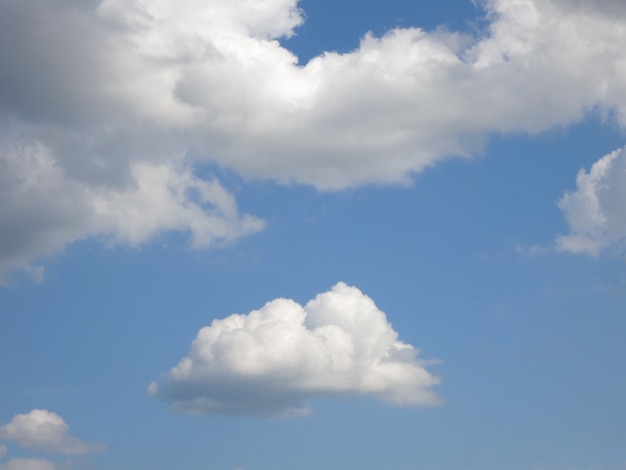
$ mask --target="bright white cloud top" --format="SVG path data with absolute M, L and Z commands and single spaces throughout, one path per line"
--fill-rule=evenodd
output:
M 437 405 L 440 400 L 432 389 L 440 380 L 425 369 L 425 363 L 417 358 L 419 350 L 398 340 L 398 334 L 372 300 L 355 287 L 338 282 L 330 291 L 320 294 L 303 306 L 290 299 L 277 299 L 246 315 L 235 314 L 223 319 L 214 320 L 210 326 L 201 329 L 193 342 L 189 355 L 181 360 L 169 373 L 165 384 L 160 386 L 153 382 L 148 389 L 150 394 L 170 402 L 174 410 L 195 414 L 244 414 L 292 416 L 310 413 L 308 401 L 316 397 L 352 395 L 371 395 L 398 406 Z
M 24 2 L 13 0 L 2 4 L 0 54 L 4 69 L 0 82 L 0 177 L 3 205 L 0 211 L 1 241 L 0 274 L 24 267 L 76 240 L 100 236 L 135 245 L 168 230 L 190 231 L 194 246 L 210 246 L 214 241 L 229 240 L 260 230 L 262 222 L 238 213 L 232 197 L 215 180 L 203 181 L 192 172 L 195 164 L 211 162 L 234 170 L 244 177 L 309 184 L 326 191 L 368 184 L 407 184 L 413 174 L 448 157 L 476 155 L 492 133 L 524 132 L 535 133 L 581 120 L 587 111 L 597 108 L 626 126 L 626 31 L 616 18 L 626 19 L 623 4 L 614 0 L 589 3 L 565 0 L 487 0 L 485 4 L 489 25 L 484 34 L 473 37 L 443 30 L 428 32 L 415 28 L 398 28 L 379 38 L 367 35 L 356 50 L 346 54 L 324 53 L 304 64 L 276 40 L 294 34 L 304 18 L 295 0 L 239 1 L 109 0 L 98 2 L 64 0 Z
M 612 250 L 619 253 L 624 251 L 626 244 L 626 208 L 623 203 L 626 199 L 626 147 L 608 154 L 597 161 L 588 172 L 584 169 L 580 170 L 576 178 L 577 186 L 576 191 L 565 194 L 558 204 L 566 217 L 571 230 L 571 234 L 557 238 L 557 248 L 576 253 L 586 253 L 597 257 L 602 250 Z
M 70 454 L 81 454 L 102 451 L 105 447 L 100 444 L 93 444 L 87 443 L 69 434 L 69 427 L 62 417 L 55 413 L 41 409 L 35 409 L 28 413 L 15 415 L 12 421 L 0 428 L 0 439 L 15 440 L 25 449 L 44 450 L 51 453 Z

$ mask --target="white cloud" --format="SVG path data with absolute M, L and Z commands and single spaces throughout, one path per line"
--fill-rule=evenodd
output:
M 348 54 L 324 53 L 304 65 L 275 39 L 293 34 L 303 17 L 295 0 L 231 1 L 118 0 L 94 1 L 58 0 L 7 0 L 0 7 L 0 111 L 1 145 L 0 227 L 9 227 L 0 234 L 0 272 L 28 266 L 41 255 L 57 252 L 76 239 L 103 236 L 134 245 L 167 230 L 191 231 L 195 246 L 205 246 L 207 240 L 230 239 L 259 230 L 260 222 L 224 210 L 223 201 L 234 208 L 234 202 L 215 181 L 204 181 L 192 173 L 194 163 L 208 161 L 233 169 L 244 177 L 310 184 L 320 189 L 338 189 L 366 184 L 409 183 L 412 174 L 449 157 L 476 155 L 491 133 L 538 132 L 580 120 L 591 107 L 613 114 L 621 125 L 626 126 L 626 16 L 619 0 L 487 0 L 485 4 L 490 24 L 483 38 L 442 31 L 427 32 L 416 28 L 397 28 L 380 38 L 366 35 L 358 49 Z M 206 194 L 209 213 L 188 192 Z
M 7 449 L 4 445 L 0 445 L 0 459 L 1 459 L 6 455 Z
M 578 253 L 586 253 L 597 257 L 600 252 L 607 249 L 622 253 L 626 247 L 626 207 L 624 203 L 626 199 L 626 146 L 600 158 L 591 168 L 588 172 L 584 169 L 580 170 L 576 178 L 577 184 L 576 191 L 566 193 L 558 203 L 567 220 L 571 233 L 557 238 L 556 243 L 558 249 Z
M 160 96 L 174 95 L 174 100 L 195 110 L 191 125 L 197 129 L 196 145 L 205 155 L 248 176 L 309 183 L 326 190 L 369 183 L 407 182 L 412 172 L 454 155 L 472 155 L 490 132 L 537 132 L 581 119 L 585 109 L 599 104 L 625 110 L 626 95 L 623 42 L 626 37 L 622 24 L 609 17 L 588 14 L 587 10 L 531 0 L 494 0 L 486 3 L 492 21 L 488 37 L 477 39 L 440 31 L 431 34 L 418 29 L 395 29 L 382 38 L 365 37 L 357 51 L 346 54 L 325 53 L 299 68 L 295 57 L 275 43 L 245 34 L 245 29 L 231 27 L 230 22 L 213 29 L 199 27 L 204 21 L 210 24 L 213 6 L 196 10 L 197 20 L 188 20 L 186 14 L 167 16 L 166 1 L 146 5 L 147 19 L 119 39 L 136 45 L 139 57 L 154 56 L 171 58 L 177 64 L 169 71 L 177 77 Z M 173 27 L 183 23 L 190 28 Z
M 57 466 L 52 462 L 47 460 L 36 458 L 13 458 L 5 464 L 0 464 L 0 470 L 57 470 Z
M 190 232 L 194 247 L 206 247 L 258 231 L 264 226 L 259 219 L 239 214 L 234 198 L 215 180 L 202 180 L 183 166 L 161 163 L 134 163 L 129 170 L 129 182 L 118 186 L 89 184 L 66 173 L 52 151 L 36 140 L 0 145 L 0 200 L 5 202 L 0 207 L 0 220 L 4 229 L 0 232 L 0 275 L 21 266 L 37 280 L 43 280 L 43 268 L 29 265 L 29 261 L 61 250 L 67 243 L 89 237 L 100 236 L 113 243 L 121 243 L 135 246 L 150 239 L 161 232 L 174 230 Z
M 89 444 L 75 437 L 69 435 L 69 425 L 57 414 L 43 409 L 35 409 L 28 413 L 15 415 L 12 421 L 0 428 L 0 439 L 16 440 L 24 449 L 40 448 L 49 452 L 65 454 L 78 454 L 94 452 L 104 450 L 104 446 L 100 444 Z
M 431 388 L 439 383 L 439 379 L 426 370 L 424 362 L 417 359 L 418 349 L 398 340 L 398 334 L 372 300 L 356 288 L 339 282 L 331 291 L 320 294 L 303 307 L 290 299 L 277 299 L 246 315 L 235 314 L 223 319 L 214 320 L 210 326 L 201 329 L 192 344 L 190 353 L 171 369 L 164 385 L 150 384 L 148 393 L 170 402 L 174 410 L 197 414 L 223 413 L 228 414 L 299 415 L 309 413 L 308 400 L 319 396 L 372 395 L 392 404 L 409 406 L 438 404 L 439 400 Z

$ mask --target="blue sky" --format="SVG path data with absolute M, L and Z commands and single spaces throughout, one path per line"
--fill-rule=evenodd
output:
M 265 2 L 134 0 L 23 2 L 0 2 L 0 298 L 0 470 L 125 469 L 305 470 L 334 469 L 625 470 L 626 320 L 626 56 L 624 52 L 626 9 L 620 0 L 511 0 L 420 2 L 270 0 Z

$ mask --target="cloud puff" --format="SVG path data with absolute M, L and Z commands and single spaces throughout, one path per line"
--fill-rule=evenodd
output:
M 489 23 L 482 37 L 440 30 L 429 32 L 416 28 L 395 28 L 382 37 L 366 35 L 357 49 L 346 54 L 322 53 L 304 65 L 276 39 L 292 35 L 304 19 L 295 0 L 195 0 L 182 3 L 174 0 L 32 0 L 5 0 L 0 6 L 0 130 L 0 173 L 3 177 L 0 196 L 0 273 L 21 267 L 36 272 L 31 262 L 83 237 L 103 237 L 134 244 L 169 230 L 191 231 L 195 246 L 207 246 L 198 240 L 233 239 L 260 229 L 259 221 L 224 210 L 219 182 L 202 179 L 192 172 L 195 164 L 209 162 L 230 168 L 244 177 L 309 184 L 326 191 L 368 184 L 407 184 L 414 173 L 449 157 L 476 155 L 492 133 L 524 132 L 534 133 L 580 120 L 588 109 L 600 108 L 626 126 L 626 19 L 618 0 L 592 2 L 585 0 L 489 0 L 484 3 Z M 188 194 L 212 194 L 199 201 Z
M 172 403 L 173 410 L 197 414 L 213 414 L 301 415 L 309 412 L 308 399 L 321 396 L 370 395 L 397 405 L 435 405 L 440 401 L 432 389 L 440 380 L 425 369 L 424 362 L 416 358 L 419 351 L 410 345 L 399 341 L 397 333 L 371 299 L 356 288 L 339 282 L 330 291 L 320 294 L 304 306 L 288 299 L 277 299 L 246 315 L 235 314 L 223 319 L 216 319 L 207 327 L 201 329 L 192 344 L 190 353 L 171 369 L 164 385 L 150 384 L 148 392 L 152 395 Z
M 6 454 L 7 450 L 5 446 L 4 445 L 0 445 L 0 459 L 2 459 Z
M 626 146 L 604 156 L 595 163 L 588 172 L 584 169 L 580 170 L 576 178 L 577 184 L 576 191 L 566 193 L 558 203 L 558 207 L 563 211 L 569 225 L 571 233 L 557 238 L 556 243 L 558 249 L 578 253 L 586 253 L 597 257 L 602 250 L 613 250 L 621 254 L 626 248 L 626 207 L 624 203 L 626 199 Z
M 29 413 L 15 415 L 12 421 L 0 428 L 0 439 L 16 440 L 24 449 L 40 448 L 48 452 L 66 454 L 81 454 L 104 450 L 104 446 L 99 444 L 90 444 L 68 434 L 69 427 L 65 421 L 57 414 L 46 410 L 36 409 Z

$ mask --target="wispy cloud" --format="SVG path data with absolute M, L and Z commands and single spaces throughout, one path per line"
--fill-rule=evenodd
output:
M 5 464 L 0 464 L 0 470 L 61 470 L 55 463 L 48 460 L 37 458 L 13 458 Z
M 514 248 L 515 252 L 521 255 L 528 256 L 539 256 L 544 255 L 550 252 L 550 247 L 538 244 L 528 245 L 530 246 L 520 245 L 516 245 Z

